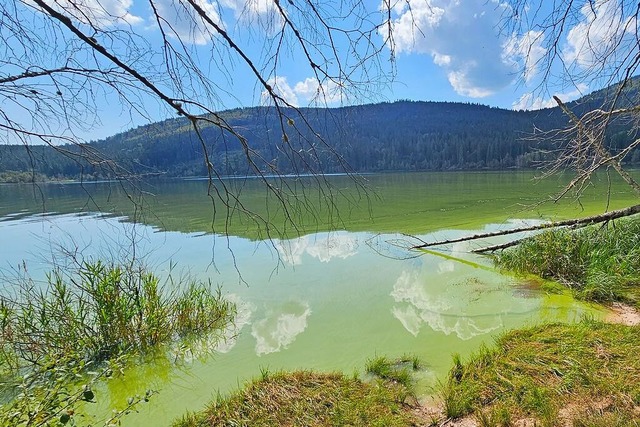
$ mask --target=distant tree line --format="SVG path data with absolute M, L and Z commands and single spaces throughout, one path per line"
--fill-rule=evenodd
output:
M 549 130 L 564 128 L 568 118 L 557 108 L 529 111 L 515 111 L 465 103 L 397 101 L 399 102 L 335 108 L 306 108 L 294 116 L 308 121 L 302 126 L 291 118 L 283 125 L 279 114 L 272 107 L 258 107 L 230 110 L 220 114 L 249 141 L 246 147 L 217 126 L 203 127 L 202 132 L 204 146 L 184 118 L 171 119 L 138 128 L 90 144 L 59 147 L 0 145 L 0 170 L 5 178 L 24 180 L 26 172 L 50 179 L 97 179 L 112 178 L 116 174 L 180 176 L 203 176 L 208 173 L 202 154 L 204 149 L 220 175 L 250 175 L 275 171 L 282 173 L 303 173 L 307 170 L 321 170 L 327 173 L 344 171 L 343 166 L 333 151 L 340 154 L 349 166 L 356 172 L 462 170 L 530 168 L 550 159 L 563 142 L 561 133 L 553 140 L 537 140 L 536 133 L 548 135 Z M 636 136 L 624 122 L 610 125 L 608 139 L 609 149 L 613 152 L 625 146 Z M 88 163 L 82 153 L 88 149 L 109 161 Z M 601 100 L 593 98 L 573 106 L 578 113 Z M 640 164 L 640 151 L 636 150 L 629 158 L 631 164 Z M 252 169 L 245 161 L 248 152 L 257 167 Z

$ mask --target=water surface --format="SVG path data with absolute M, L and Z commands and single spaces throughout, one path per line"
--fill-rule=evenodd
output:
M 150 388 L 160 391 L 139 413 L 125 417 L 125 425 L 161 426 L 188 410 L 199 410 L 219 392 L 227 393 L 264 369 L 312 369 L 360 372 L 367 359 L 379 355 L 417 355 L 426 363 L 418 385 L 424 395 L 449 368 L 452 352 L 466 355 L 504 330 L 545 321 L 573 321 L 585 314 L 600 315 L 599 309 L 577 302 L 567 295 L 549 295 L 523 284 L 520 279 L 497 273 L 487 259 L 469 253 L 470 248 L 484 243 L 463 243 L 444 248 L 435 254 L 419 254 L 405 249 L 407 237 L 401 233 L 412 233 L 425 240 L 457 237 L 483 230 L 496 230 L 547 219 L 591 214 L 604 211 L 606 185 L 594 186 L 581 204 L 542 205 L 524 210 L 558 189 L 561 180 L 533 185 L 531 173 L 508 173 L 446 173 L 378 175 L 366 177 L 375 194 L 362 195 L 345 176 L 328 178 L 345 195 L 330 207 L 319 197 L 316 205 L 296 211 L 298 228 L 282 226 L 272 230 L 258 229 L 247 217 L 213 218 L 212 200 L 206 197 L 206 183 L 195 181 L 158 181 L 147 185 L 150 194 L 135 209 L 122 188 L 112 183 L 86 185 L 44 185 L 38 188 L 16 185 L 0 186 L 0 266 L 8 276 L 25 262 L 31 275 L 42 278 L 61 246 L 88 257 L 131 256 L 131 242 L 135 242 L 136 254 L 161 275 L 183 272 L 221 286 L 225 294 L 238 304 L 238 318 L 224 339 L 199 352 L 175 359 L 175 353 L 129 369 L 121 380 L 112 381 L 99 393 L 100 411 L 125 402 L 127 397 Z M 255 211 L 275 219 L 284 217 L 254 180 L 243 187 L 243 202 Z M 634 197 L 616 182 L 609 208 L 627 206 Z M 269 239 L 261 239 L 266 231 L 285 231 Z

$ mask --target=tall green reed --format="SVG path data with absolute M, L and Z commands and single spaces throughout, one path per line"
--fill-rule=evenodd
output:
M 504 251 L 495 257 L 496 265 L 519 273 L 534 274 L 559 281 L 574 290 L 577 296 L 584 299 L 600 301 L 612 301 L 619 300 L 635 303 L 640 302 L 640 219 L 627 219 L 609 223 L 604 226 L 593 226 L 578 230 L 563 229 L 546 231 L 524 241 L 514 248 Z
M 174 282 L 170 279 L 164 282 L 141 266 L 131 263 L 123 265 L 96 261 L 78 263 L 75 269 L 56 268 L 48 274 L 45 285 L 39 285 L 26 276 L 12 286 L 5 286 L 0 296 L 0 427 L 21 426 L 80 425 L 78 417 L 74 415 L 84 402 L 94 400 L 93 385 L 123 368 L 130 357 L 161 352 L 164 344 L 218 333 L 233 321 L 235 306 L 223 298 L 219 289 L 215 289 L 208 283 L 190 280 Z M 146 401 L 153 392 L 147 391 L 144 395 L 131 397 L 126 408 L 116 410 L 111 418 L 105 421 L 105 425 L 114 425 L 138 403 Z

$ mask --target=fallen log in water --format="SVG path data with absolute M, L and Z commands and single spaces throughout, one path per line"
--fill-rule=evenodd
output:
M 477 234 L 459 238 L 444 240 L 433 242 L 425 242 L 419 245 L 412 246 L 412 249 L 418 249 L 480 239 L 512 234 L 529 231 L 541 230 L 560 227 L 583 226 L 600 223 L 640 213 L 640 204 L 622 209 L 616 210 L 603 214 L 583 218 L 551 222 L 533 226 L 521 227 L 507 230 Z M 492 251 L 506 248 L 517 244 L 523 239 L 518 239 L 507 243 L 474 250 L 473 252 L 479 253 Z

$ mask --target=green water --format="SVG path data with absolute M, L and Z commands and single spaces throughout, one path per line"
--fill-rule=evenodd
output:
M 298 228 L 286 223 L 283 211 L 254 180 L 231 183 L 242 186 L 242 203 L 250 210 L 276 220 L 276 229 L 260 228 L 246 215 L 225 216 L 218 203 L 216 218 L 212 218 L 215 199 L 207 198 L 207 183 L 198 181 L 157 181 L 143 186 L 147 196 L 135 207 L 121 186 L 111 183 L 84 185 L 0 186 L 0 266 L 7 276 L 25 260 L 31 275 L 42 278 L 48 267 L 46 261 L 62 247 L 76 249 L 86 257 L 127 256 L 131 241 L 136 241 L 136 254 L 162 275 L 170 269 L 213 281 L 238 304 L 239 312 L 235 327 L 226 331 L 227 339 L 203 344 L 203 350 L 177 359 L 171 348 L 167 356 L 130 368 L 121 380 L 111 381 L 96 394 L 100 405 L 92 410 L 99 413 L 114 405 L 123 405 L 127 397 L 150 388 L 160 391 L 140 411 L 125 418 L 125 425 L 145 426 L 168 425 L 172 419 L 188 410 L 199 410 L 219 392 L 228 392 L 265 369 L 307 369 L 361 371 L 367 359 L 378 355 L 399 356 L 407 353 L 419 356 L 427 365 L 419 380 L 419 391 L 425 395 L 449 367 L 452 353 L 468 354 L 503 330 L 548 320 L 574 321 L 584 314 L 601 315 L 600 309 L 577 302 L 567 295 L 549 295 L 494 271 L 486 259 L 468 253 L 477 243 L 459 243 L 435 253 L 418 254 L 405 249 L 408 239 L 402 233 L 417 234 L 422 240 L 449 238 L 483 230 L 496 230 L 543 219 L 589 215 L 606 210 L 606 179 L 590 188 L 580 204 L 570 202 L 532 206 L 560 188 L 563 179 L 533 183 L 531 173 L 512 172 L 504 173 L 447 173 L 367 175 L 367 195 L 346 177 L 329 177 L 335 199 L 328 204 L 326 194 L 314 192 L 310 180 L 293 180 L 288 188 L 304 191 L 311 202 L 291 210 Z M 637 203 L 621 183 L 614 180 L 609 209 Z M 269 241 L 259 239 L 267 233 L 283 232 Z
M 0 185 L 0 219 L 15 219 L 35 213 L 59 213 L 102 212 L 146 223 L 164 231 L 219 233 L 254 239 L 273 237 L 292 237 L 313 232 L 341 229 L 349 231 L 423 233 L 449 228 L 458 229 L 478 228 L 489 222 L 500 223 L 509 218 L 567 218 L 603 212 L 607 207 L 608 178 L 602 173 L 587 190 L 578 204 L 570 196 L 559 203 L 541 203 L 557 193 L 568 180 L 570 176 L 536 180 L 534 172 L 443 172 L 366 175 L 357 186 L 349 176 L 326 177 L 326 183 L 319 192 L 317 182 L 309 178 L 268 181 L 283 191 L 283 197 L 291 207 L 285 212 L 276 198 L 256 179 L 238 179 L 226 181 L 225 186 L 240 193 L 239 201 L 228 216 L 223 202 L 232 203 L 215 196 L 215 189 L 205 181 L 168 180 L 130 183 L 85 183 L 29 185 Z M 635 203 L 634 196 L 619 179 L 612 179 L 609 210 Z M 254 214 L 250 216 L 241 212 L 240 204 Z M 272 223 L 267 230 L 262 220 L 269 218 Z M 217 188 L 221 193 L 224 189 L 218 183 Z

